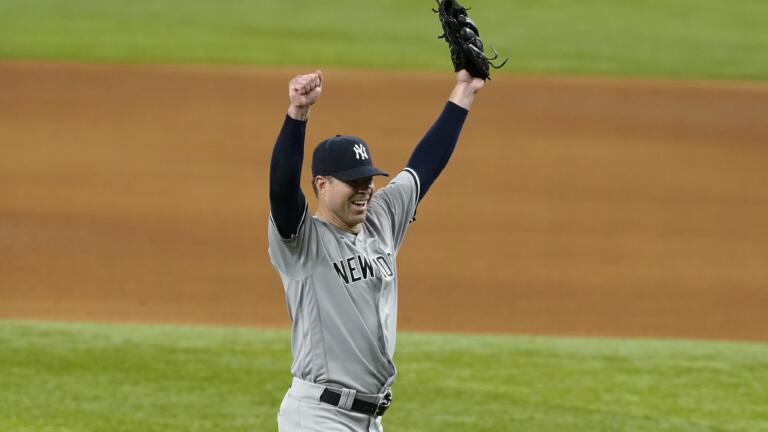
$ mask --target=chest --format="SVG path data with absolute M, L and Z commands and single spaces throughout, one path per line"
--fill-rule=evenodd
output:
M 373 288 L 385 285 L 396 277 L 396 269 L 392 252 L 385 244 L 375 237 L 357 236 L 337 236 L 326 250 L 325 271 L 333 277 L 337 278 L 340 283 L 347 287 L 358 285 L 368 285 Z

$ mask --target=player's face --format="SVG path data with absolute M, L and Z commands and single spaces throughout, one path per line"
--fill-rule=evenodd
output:
M 320 211 L 321 215 L 333 218 L 329 222 L 333 223 L 341 228 L 354 232 L 359 232 L 366 215 L 370 201 L 374 192 L 373 177 L 366 177 L 349 181 L 343 181 L 330 177 L 326 177 L 327 181 L 320 190 L 319 197 L 319 207 L 327 212 Z

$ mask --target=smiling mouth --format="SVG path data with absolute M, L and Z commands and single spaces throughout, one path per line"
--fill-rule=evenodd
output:
M 358 200 L 352 201 L 352 206 L 357 209 L 362 210 L 364 210 L 367 206 L 368 201 L 367 199 L 365 200 Z

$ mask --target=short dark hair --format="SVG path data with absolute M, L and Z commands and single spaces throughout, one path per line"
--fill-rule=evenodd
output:
M 311 179 L 311 183 L 312 189 L 316 197 L 318 196 L 318 190 L 315 181 L 315 179 L 320 176 L 313 176 Z M 336 179 L 332 176 L 321 176 L 323 177 L 331 180 L 335 180 Z

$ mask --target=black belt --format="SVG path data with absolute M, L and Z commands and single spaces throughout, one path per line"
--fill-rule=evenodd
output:
M 349 411 L 357 412 L 371 416 L 382 416 L 390 406 L 392 401 L 392 393 L 389 389 L 382 395 L 357 395 L 353 401 Z M 320 396 L 319 400 L 324 403 L 339 407 L 342 395 L 342 391 L 334 388 L 326 387 Z M 373 401 L 375 398 L 376 402 Z

